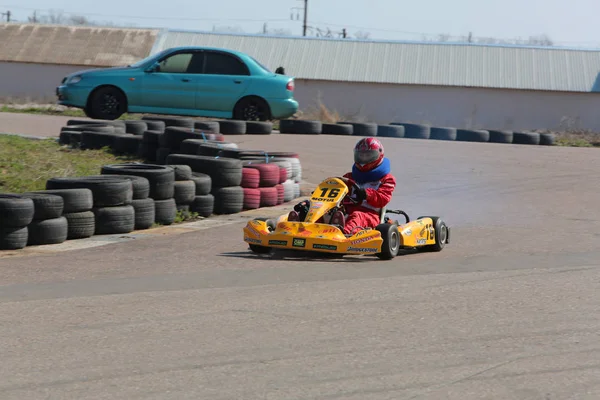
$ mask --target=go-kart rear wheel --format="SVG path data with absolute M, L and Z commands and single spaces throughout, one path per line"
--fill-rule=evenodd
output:
M 253 252 L 259 254 L 266 254 L 271 252 L 273 248 L 271 248 L 264 246 L 252 244 L 249 244 L 249 249 Z M 268 228 L 270 232 L 274 231 L 276 228 L 276 223 L 277 222 L 272 219 L 264 218 L 256 218 L 253 220 L 257 221 L 261 221 L 266 222 Z
M 401 244 L 401 240 L 398 228 L 395 224 L 389 224 L 385 223 L 377 226 L 376 230 L 377 229 L 381 234 L 383 241 L 381 249 L 381 252 L 375 255 L 380 259 L 385 260 L 389 260 L 394 258 L 398 254 Z

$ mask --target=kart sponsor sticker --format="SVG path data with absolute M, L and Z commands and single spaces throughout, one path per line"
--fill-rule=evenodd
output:
M 252 226 L 253 225 L 248 225 L 247 228 L 252 234 L 256 236 L 260 236 L 260 234 L 257 229 Z
M 315 202 L 311 205 L 311 209 L 317 209 L 323 206 L 323 203 L 321 202 Z
M 306 239 L 302 238 L 293 238 L 292 246 L 295 247 L 305 247 L 306 243 Z
M 331 180 L 324 183 L 332 185 L 334 185 L 338 184 L 338 182 L 334 180 Z
M 349 247 L 348 246 L 347 251 L 360 252 L 370 253 L 371 252 L 376 252 L 379 250 L 376 248 L 372 248 L 354 247 Z
M 317 244 L 313 244 L 312 248 L 316 249 L 331 250 L 337 250 L 337 246 L 333 245 Z
M 412 235 L 412 230 L 409 228 L 403 231 L 403 233 L 407 235 Z
M 352 245 L 356 245 L 362 243 L 363 243 L 372 239 L 371 237 L 362 237 L 364 238 L 356 239 L 352 241 L 351 242 Z
M 314 197 L 313 200 L 315 200 L 319 202 L 327 202 L 329 203 L 336 202 L 336 200 L 335 198 L 331 199 L 325 198 L 320 198 Z
M 251 243 L 260 244 L 263 242 L 260 240 L 248 237 L 244 237 L 244 241 Z
M 324 229 L 319 232 L 324 234 L 328 233 L 333 233 L 338 232 L 338 229 L 334 228 L 330 228 L 328 229 Z
M 284 240 L 269 240 L 268 244 L 271 245 L 286 246 L 288 243 L 288 241 Z
M 426 239 L 419 239 L 415 242 L 419 245 L 422 245 L 426 243 Z

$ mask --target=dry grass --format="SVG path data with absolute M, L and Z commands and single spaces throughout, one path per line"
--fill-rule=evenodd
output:
M 131 157 L 113 155 L 109 150 L 86 150 L 72 149 L 65 146 L 60 146 L 55 139 L 34 140 L 12 135 L 2 135 L 0 137 L 0 192 L 20 193 L 35 190 L 44 190 L 46 182 L 49 178 L 58 177 L 94 175 L 100 174 L 101 166 L 106 164 L 141 160 Z

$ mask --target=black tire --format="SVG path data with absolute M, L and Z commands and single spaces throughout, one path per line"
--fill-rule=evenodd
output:
M 375 123 L 364 123 L 352 122 L 338 121 L 338 124 L 347 124 L 353 126 L 353 136 L 377 136 L 378 130 L 378 125 Z
M 119 136 L 114 139 L 114 149 L 116 153 L 121 154 L 134 155 L 138 155 L 140 146 L 141 146 L 143 138 L 141 135 L 122 135 L 124 136 Z
M 271 113 L 269 105 L 264 99 L 253 96 L 246 97 L 239 100 L 234 107 L 232 114 L 232 118 L 236 120 L 249 121 L 267 121 L 271 119 Z M 221 124 L 221 132 L 224 133 L 223 127 Z
M 429 252 L 438 252 L 442 250 L 445 246 L 446 242 L 449 237 L 449 231 L 447 226 L 443 220 L 439 217 L 428 217 L 432 219 L 432 223 L 434 227 L 435 235 L 435 239 L 436 243 L 432 245 L 428 245 L 423 247 L 422 249 Z
M 424 124 L 402 123 L 393 122 L 389 125 L 399 125 L 404 127 L 405 131 L 404 138 L 421 139 L 430 139 L 430 126 Z
M 253 244 L 248 244 L 250 250 L 255 253 L 258 254 L 266 254 L 270 253 L 274 250 L 273 249 L 269 247 Z M 276 228 L 276 224 L 275 220 L 267 218 L 256 218 L 253 220 L 258 221 L 262 221 L 266 222 L 269 231 L 273 232 Z
M 67 131 L 74 132 L 83 132 L 85 131 L 90 132 L 113 133 L 119 133 L 125 134 L 125 129 L 123 126 L 122 130 L 117 131 L 115 126 L 102 123 L 95 122 L 90 124 L 72 125 L 68 125 L 61 128 L 61 132 Z
M 50 190 L 55 189 L 65 189 L 84 188 L 92 190 L 93 195 L 94 207 L 109 207 L 130 204 L 133 198 L 133 186 L 131 181 L 127 179 L 123 179 L 115 177 L 92 176 L 88 177 L 62 177 L 50 178 L 46 183 L 46 189 Z
M 150 183 L 148 179 L 142 176 L 131 175 L 115 174 L 103 174 L 99 175 L 92 175 L 85 178 L 100 179 L 105 179 L 109 178 L 116 179 L 123 179 L 131 181 L 132 187 L 133 192 L 132 197 L 133 200 L 140 199 L 144 199 L 149 197 L 150 191 Z
M 162 147 L 157 148 L 156 157 L 156 164 L 161 165 L 165 165 L 167 156 L 171 153 L 171 149 Z
M 272 133 L 273 129 L 273 123 L 266 121 L 246 121 L 246 134 L 255 135 L 268 135 Z
M 513 142 L 513 133 L 512 131 L 500 130 L 489 130 L 489 142 L 494 143 L 502 143 L 509 144 Z
M 241 212 L 243 209 L 243 196 L 244 194 L 242 186 L 231 186 L 227 187 L 213 187 L 211 194 L 214 196 L 214 208 L 213 212 L 218 215 L 227 214 L 233 214 Z
M 81 132 L 67 131 L 61 131 L 59 135 L 58 143 L 61 145 L 77 145 L 80 143 L 81 137 Z
M 40 191 L 34 191 L 28 193 L 53 194 L 62 197 L 64 203 L 63 206 L 63 215 L 69 213 L 78 213 L 92 210 L 93 204 L 93 193 L 90 189 L 84 188 L 76 188 L 74 189 L 60 189 Z
M 381 249 L 381 252 L 376 254 L 379 259 L 388 260 L 392 259 L 397 256 L 402 243 L 400 234 L 399 233 L 397 225 L 393 224 L 384 223 L 377 226 L 376 228 L 381 234 L 383 241 Z
M 320 121 L 301 120 L 293 119 L 284 119 L 279 121 L 279 132 L 283 134 L 322 134 L 322 122 Z
M 148 130 L 143 133 L 142 138 L 143 136 L 143 143 L 151 144 L 152 145 L 158 148 L 160 144 L 160 138 L 164 135 L 164 131 L 152 130 Z M 156 121 L 151 121 L 154 122 Z
M 204 134 L 200 131 L 193 130 L 188 128 L 176 127 L 166 127 L 164 134 L 160 136 L 159 141 L 159 145 L 162 147 L 171 149 L 174 152 L 179 152 L 181 145 L 184 140 L 193 139 L 199 139 L 203 140 L 206 139 L 206 134 Z
M 132 205 L 122 205 L 124 206 L 103 207 L 93 208 L 92 211 L 95 216 L 95 223 L 96 227 L 95 231 L 95 235 L 112 234 L 123 234 L 132 232 L 135 228 L 135 211 Z
M 91 211 L 67 213 L 62 215 L 68 220 L 68 229 L 67 240 L 71 240 L 88 238 L 94 235 L 95 231 L 95 214 Z
M 196 172 L 192 172 L 191 180 L 194 181 L 196 189 L 195 194 L 197 196 L 201 196 L 210 194 L 212 186 L 212 180 L 210 175 L 202 173 Z
M 61 196 L 45 193 L 23 193 L 22 196 L 32 199 L 34 206 L 34 213 L 33 220 L 38 220 L 53 219 L 62 216 L 64 208 L 64 201 Z
M 246 134 L 247 128 L 246 121 L 240 120 L 225 120 L 219 121 L 220 129 L 220 133 L 227 135 L 241 135 Z
M 139 146 L 137 156 L 147 163 L 151 163 L 156 162 L 156 155 L 159 148 L 155 145 L 150 143 L 146 143 L 142 141 Z
M 532 145 L 540 145 L 540 137 L 539 133 L 533 132 L 513 132 L 513 144 Z
M 182 212 L 185 214 L 189 213 L 190 209 L 190 205 L 188 204 L 176 204 L 176 207 L 178 212 Z
M 33 220 L 35 213 L 34 201 L 30 198 L 15 194 L 0 194 L 0 227 L 24 227 L 30 224 Z
M 457 136 L 457 129 L 448 127 L 430 127 L 430 140 L 454 141 L 456 140 Z
M 174 198 L 177 205 L 188 205 L 192 203 L 196 195 L 196 186 L 194 181 L 190 180 L 185 180 L 183 181 L 176 181 L 175 183 Z
M 154 224 L 155 220 L 155 203 L 153 199 L 149 198 L 142 199 L 137 199 L 133 200 L 131 205 L 134 209 L 135 223 L 135 230 L 142 230 L 150 228 Z
M 107 147 L 113 149 L 115 148 L 115 143 L 117 138 L 121 136 L 125 136 L 125 134 L 108 133 L 100 132 L 83 131 L 81 134 L 80 148 L 83 150 L 87 149 L 92 150 L 103 149 L 101 148 Z
M 547 145 L 549 146 L 554 145 L 556 137 L 555 134 L 551 133 L 540 133 L 539 136 L 540 136 L 540 140 L 539 144 L 542 145 Z
M 220 131 L 220 126 L 219 121 L 194 121 L 194 129 L 196 130 L 208 132 L 213 133 L 219 133 Z
M 353 126 L 349 124 L 344 124 L 340 123 L 338 124 L 326 123 L 322 123 L 321 134 L 328 135 L 339 135 L 348 136 L 353 134 Z
M 126 129 L 125 123 L 121 120 L 111 120 L 113 121 L 105 120 L 100 120 L 102 121 L 92 119 L 86 120 L 75 119 L 66 121 L 68 127 L 72 126 L 95 125 L 99 126 L 101 125 L 106 126 L 110 126 L 114 127 L 114 131 L 117 133 L 125 133 Z
M 162 225 L 171 225 L 175 220 L 177 212 L 177 208 L 175 200 L 172 198 L 168 199 L 162 200 L 155 200 L 155 222 Z
M 42 245 L 59 244 L 65 242 L 68 236 L 68 220 L 62 216 L 56 218 L 41 220 L 34 220 L 28 227 L 28 240 L 27 245 Z
M 141 120 L 148 121 L 161 121 L 165 123 L 165 127 L 169 127 L 171 126 L 175 127 L 194 128 L 194 121 L 192 118 L 180 117 L 172 117 L 160 116 L 146 115 L 141 118 Z
M 190 211 L 193 212 L 198 213 L 199 216 L 204 217 L 208 217 L 212 215 L 214 210 L 214 202 L 215 200 L 213 194 L 206 194 L 202 195 L 195 196 L 193 201 L 190 205 Z
M 457 134 L 456 141 L 477 142 L 489 142 L 489 138 L 490 136 L 489 131 L 485 130 L 457 129 Z
M 191 167 L 187 165 L 168 164 L 166 165 L 174 169 L 175 175 L 175 181 L 186 181 L 191 179 L 192 175 L 192 171 Z
M 150 164 L 144 164 L 126 163 L 124 164 L 113 164 L 101 166 L 101 174 L 131 175 L 144 177 L 149 180 L 150 188 L 149 197 L 155 200 L 162 200 L 172 198 L 174 193 L 175 172 L 172 168 L 165 166 Z
M 86 109 L 87 114 L 93 119 L 110 120 L 115 120 L 122 116 L 127 110 L 127 99 L 122 91 L 113 86 L 104 86 L 93 91 L 90 95 Z
M 146 123 L 147 127 L 147 130 L 152 131 L 163 133 L 166 127 L 166 125 L 164 121 L 154 120 L 141 120 Z
M 190 166 L 194 172 L 199 172 L 207 174 L 211 177 L 212 187 L 240 186 L 242 177 L 242 161 L 230 158 L 216 158 L 204 156 L 172 154 L 167 157 L 167 164 L 185 164 Z
M 24 248 L 27 246 L 28 238 L 28 226 L 20 227 L 4 227 L 0 226 L 0 250 L 19 250 Z
M 149 129 L 148 125 L 145 121 L 137 120 L 122 120 L 125 124 L 126 128 L 126 133 L 140 136 L 143 135 L 144 131 L 148 130 Z
M 404 126 L 398 125 L 378 125 L 377 136 L 381 137 L 385 137 L 402 138 L 405 136 L 405 130 Z

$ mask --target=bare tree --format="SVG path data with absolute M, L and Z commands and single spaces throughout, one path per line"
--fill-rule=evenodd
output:
M 358 39 L 368 39 L 370 38 L 370 34 L 369 32 L 359 31 L 357 32 L 355 32 L 354 37 Z

